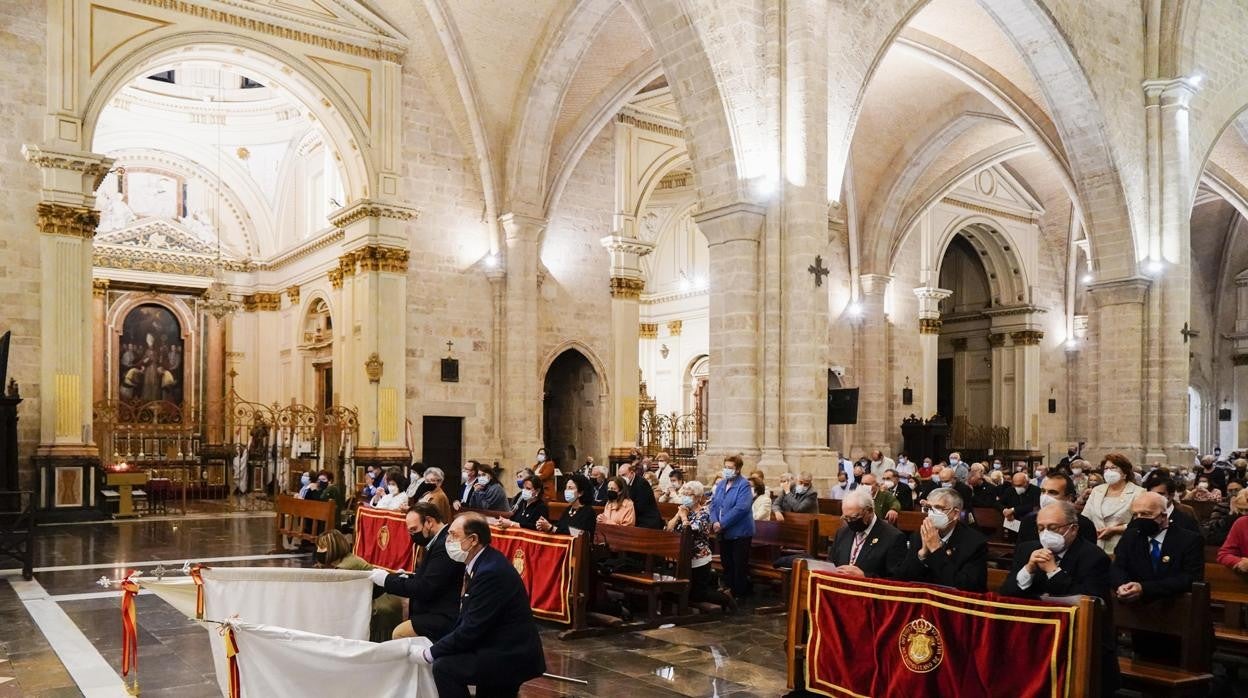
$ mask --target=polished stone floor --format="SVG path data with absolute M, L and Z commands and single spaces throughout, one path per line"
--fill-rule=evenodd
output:
M 309 557 L 283 553 L 273 555 L 272 514 L 220 514 L 214 516 L 48 526 L 39 531 L 35 583 L 24 583 L 18 575 L 0 572 L 0 697 L 118 696 L 121 644 L 119 595 L 94 584 L 101 577 L 118 578 L 126 568 L 150 570 L 163 561 L 166 568 L 179 568 L 184 560 L 211 561 L 214 566 L 309 566 Z M 584 686 L 543 677 L 526 685 L 521 696 L 627 696 L 631 698 L 670 696 L 778 696 L 785 693 L 783 641 L 784 617 L 742 613 L 721 621 L 607 637 L 563 642 L 556 637 L 559 628 L 551 624 L 542 631 L 549 673 L 589 681 Z M 214 680 L 205 632 L 154 595 L 141 595 L 136 600 L 139 623 L 139 678 L 142 696 L 191 698 L 221 695 Z M 85 652 L 74 652 L 67 664 L 53 649 L 41 627 L 55 627 L 57 622 L 73 626 Z M 113 687 L 112 691 L 92 683 L 97 679 Z M 92 655 L 93 665 L 77 655 Z

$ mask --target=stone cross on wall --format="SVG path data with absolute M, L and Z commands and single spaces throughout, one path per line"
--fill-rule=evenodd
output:
M 821 287 L 824 276 L 828 275 L 831 271 L 823 267 L 821 255 L 816 255 L 815 262 L 814 264 L 808 267 L 808 271 L 814 275 L 816 287 Z
M 1181 333 L 1185 344 L 1189 342 L 1190 340 L 1199 336 L 1199 331 L 1194 330 L 1189 328 L 1189 325 L 1186 321 L 1183 327 L 1182 326 Z

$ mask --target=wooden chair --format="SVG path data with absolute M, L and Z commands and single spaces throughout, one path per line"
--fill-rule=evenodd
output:
M 1119 664 L 1124 686 L 1150 696 L 1205 695 L 1213 677 L 1211 673 L 1213 629 L 1210 602 L 1210 587 L 1204 583 L 1194 583 L 1190 593 L 1146 603 L 1124 603 L 1114 600 L 1112 614 L 1115 631 L 1146 631 L 1172 637 L 1177 641 L 1177 666 L 1165 666 L 1128 657 L 1119 657 Z
M 643 557 L 643 569 L 639 572 L 612 572 L 599 574 L 599 580 L 616 587 L 644 595 L 647 600 L 647 623 L 656 624 L 660 621 L 660 600 L 663 595 L 670 594 L 676 598 L 676 616 L 689 615 L 689 597 L 691 581 L 692 543 L 691 532 L 686 528 L 681 533 L 600 523 L 596 528 L 596 537 L 613 553 L 630 553 Z M 665 577 L 659 574 L 660 565 L 665 562 L 674 567 L 673 574 Z M 667 623 L 671 618 L 661 617 Z
M 755 521 L 755 534 L 752 540 L 749 568 L 750 578 L 760 582 L 779 585 L 781 590 L 781 604 L 757 607 L 754 612 L 759 614 L 783 612 L 788 595 L 788 588 L 791 577 L 791 569 L 779 569 L 775 567 L 775 560 L 785 554 L 801 554 L 813 556 L 817 550 L 818 524 L 813 518 L 804 522 L 790 521 L 786 515 L 786 521 Z
M 306 500 L 283 494 L 278 496 L 275 504 L 276 526 L 275 538 L 276 542 L 275 551 L 284 550 L 284 537 L 314 543 L 318 537 L 334 529 L 336 520 L 336 503 L 329 501 Z

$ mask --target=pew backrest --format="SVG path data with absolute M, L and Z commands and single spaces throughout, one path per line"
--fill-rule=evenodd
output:
M 803 522 L 789 520 L 787 514 L 784 521 L 756 521 L 752 546 L 782 548 L 803 550 L 808 554 L 814 554 L 818 549 L 818 523 L 813 517 Z
M 604 543 L 612 552 L 639 554 L 645 556 L 646 573 L 654 572 L 656 560 L 667 560 L 675 563 L 678 571 L 677 578 L 688 579 L 692 560 L 692 538 L 688 528 L 678 532 L 602 523 L 596 526 L 596 538 Z
M 1213 630 L 1210 600 L 1210 585 L 1198 582 L 1192 585 L 1192 592 L 1146 602 L 1123 603 L 1114 598 L 1112 614 L 1113 623 L 1117 630 L 1140 630 L 1178 638 L 1178 668 L 1190 672 L 1209 672 L 1211 665 Z
M 823 498 L 818 498 L 818 512 L 821 514 L 834 515 L 838 516 L 842 514 L 842 501 L 837 499 Z
M 899 513 L 895 526 L 900 530 L 910 533 L 917 532 L 922 522 L 926 517 L 926 513 L 919 511 L 903 511 Z
M 335 501 L 307 500 L 284 494 L 279 494 L 275 503 L 277 547 L 282 548 L 282 536 L 293 537 L 312 542 L 335 527 L 337 514 Z

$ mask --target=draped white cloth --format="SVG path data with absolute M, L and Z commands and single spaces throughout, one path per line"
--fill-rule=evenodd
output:
M 202 570 L 206 620 L 216 621 L 238 620 L 248 624 L 269 626 L 270 631 L 293 631 L 305 635 L 304 644 L 313 644 L 310 638 L 320 636 L 325 647 L 347 647 L 336 642 L 355 641 L 371 647 L 379 646 L 368 642 L 373 586 L 366 571 L 328 569 L 220 567 Z M 160 580 L 138 577 L 136 581 L 191 618 L 195 617 L 196 589 L 190 577 Z M 228 669 L 223 642 L 216 624 L 204 623 L 209 635 L 218 682 L 224 695 L 228 695 Z M 272 664 L 265 672 L 294 681 L 297 674 L 323 679 L 324 675 L 314 670 L 316 664 Z M 294 695 L 313 695 L 305 691 Z M 277 694 L 250 693 L 255 696 Z
M 314 634 L 277 627 L 240 622 L 232 622 L 238 650 L 237 657 L 242 698 L 336 698 L 353 695 L 383 698 L 438 697 L 430 666 L 417 661 L 416 656 L 431 643 L 426 638 L 411 638 L 377 643 Z

